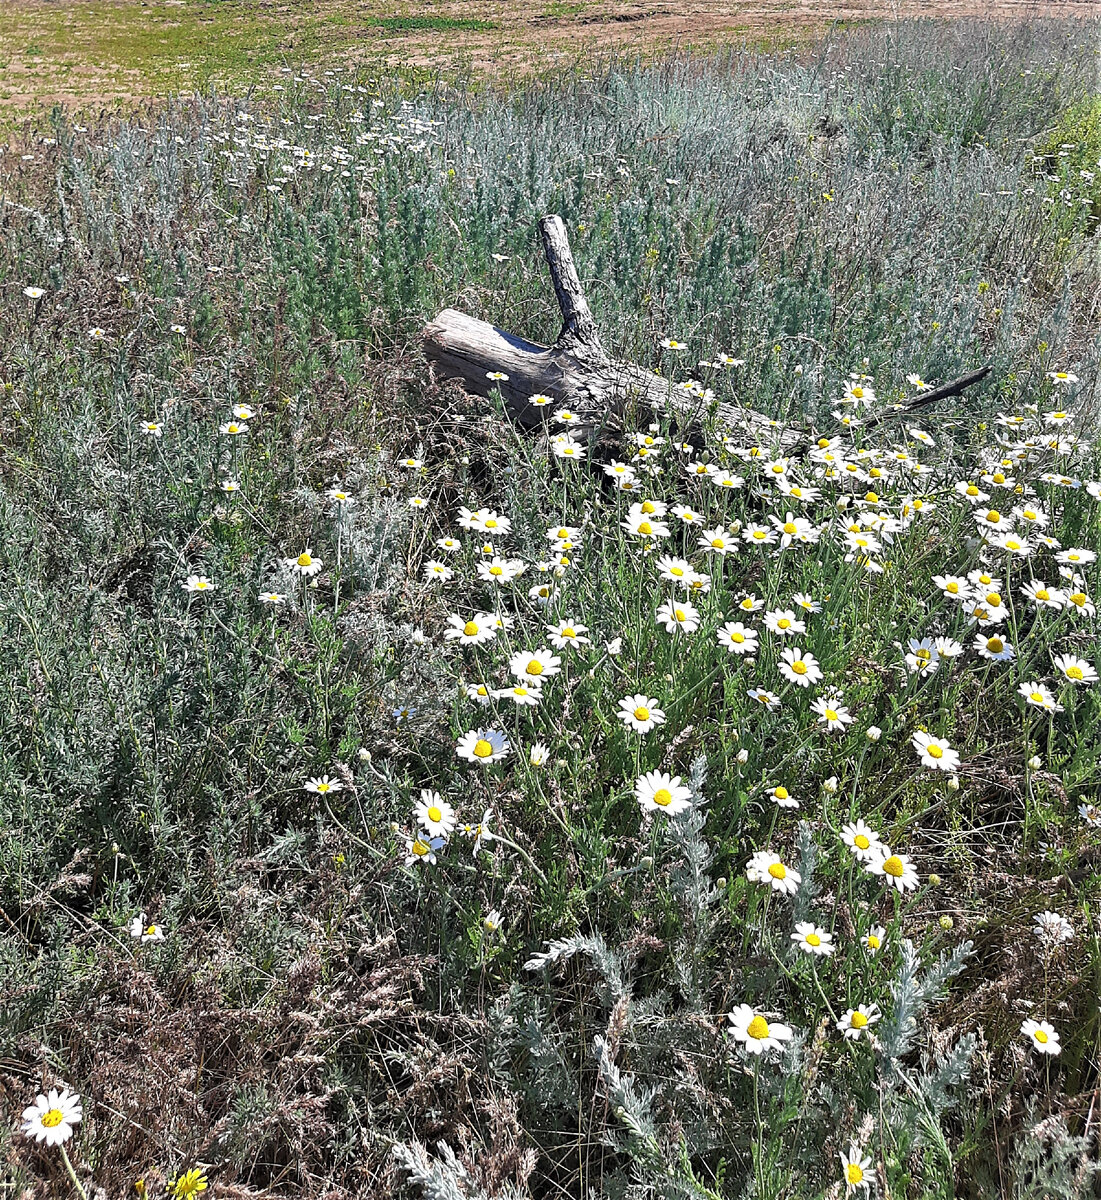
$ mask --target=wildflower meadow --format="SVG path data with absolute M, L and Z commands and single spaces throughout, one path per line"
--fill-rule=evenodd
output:
M 1097 1195 L 1101 976 L 1101 684 L 1099 677 L 1101 160 L 1096 21 L 870 23 L 791 50 L 599 63 L 514 85 L 413 87 L 353 69 L 274 69 L 265 98 L 202 94 L 122 119 L 64 115 L 21 128 L 0 159 L 0 662 L 0 1162 L 5 1196 L 210 1197 L 689 1200 L 991 1197 L 1066 1200 Z M 508 415 L 503 370 L 466 389 L 425 360 L 421 332 L 442 308 L 458 309 L 535 343 L 553 344 L 561 321 L 537 235 L 546 214 L 561 216 L 603 344 L 666 383 L 669 404 L 626 398 L 594 422 L 548 385 L 524 429 Z M 935 389 L 986 366 L 986 376 L 944 398 Z M 765 415 L 751 434 L 725 415 L 742 407 Z

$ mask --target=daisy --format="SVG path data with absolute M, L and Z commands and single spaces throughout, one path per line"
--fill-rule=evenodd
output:
M 492 691 L 493 698 L 510 700 L 518 706 L 523 707 L 535 707 L 542 701 L 543 697 L 542 689 L 534 684 L 517 683 L 513 685 L 506 686 Z
M 896 889 L 902 894 L 911 889 L 916 889 L 919 885 L 918 875 L 908 856 L 892 853 L 875 857 L 865 864 L 865 870 L 869 873 L 882 877 L 887 885 Z
M 703 531 L 698 540 L 699 547 L 708 552 L 717 554 L 723 557 L 736 549 L 736 539 L 721 527 L 716 526 L 712 529 Z
M 480 612 L 467 619 L 454 615 L 448 616 L 448 626 L 444 631 L 444 639 L 458 641 L 464 645 L 478 645 L 493 640 L 497 634 L 497 623 L 494 614 Z
M 233 417 L 239 420 L 247 421 L 253 419 L 256 415 L 255 411 L 248 405 L 244 404 L 237 404 L 231 409 Z
M 181 586 L 189 593 L 203 592 L 216 590 L 216 586 L 206 576 L 189 575 L 185 581 L 181 582 Z
M 1101 806 L 1089 803 L 1083 803 L 1078 806 L 1078 811 L 1079 815 L 1086 824 L 1092 827 L 1101 827 Z
M 787 894 L 795 894 L 802 877 L 799 872 L 789 867 L 777 856 L 768 851 L 759 851 L 753 855 L 747 866 L 746 875 L 750 882 L 766 884 L 775 890 Z
M 792 796 L 787 788 L 781 784 L 772 788 L 766 789 L 766 794 L 769 795 L 780 808 L 799 808 L 799 801 Z
M 495 381 L 507 381 L 509 378 L 508 374 L 500 371 L 489 371 L 486 376 L 489 379 Z
M 678 815 L 690 807 L 692 802 L 692 794 L 690 789 L 682 784 L 681 777 L 658 771 L 652 771 L 643 775 L 636 781 L 634 790 L 636 799 L 644 812 L 664 812 L 670 815 Z
M 341 780 L 330 778 L 327 774 L 320 777 L 312 777 L 303 785 L 304 789 L 311 793 L 323 795 L 340 791 L 344 788 L 344 784 Z
M 420 828 L 433 837 L 447 837 L 455 827 L 456 819 L 453 807 L 441 798 L 438 792 L 428 789 L 422 789 L 420 793 L 420 801 L 415 807 L 414 812 Z
M 1095 668 L 1086 660 L 1070 654 L 1064 654 L 1055 657 L 1053 661 L 1056 669 L 1069 681 L 1076 684 L 1088 685 L 1098 681 L 1098 674 Z
M 553 584 L 547 583 L 544 583 L 535 585 L 528 590 L 528 596 L 536 605 L 543 608 L 547 607 L 556 594 L 558 590 Z
M 147 922 L 146 913 L 143 911 L 129 923 L 129 935 L 143 944 L 154 941 L 162 941 L 166 939 L 163 928 L 155 923 Z
M 842 827 L 840 834 L 841 839 L 859 861 L 864 862 L 868 861 L 885 851 L 880 835 L 862 820 L 859 819 Z
M 747 690 L 747 695 L 750 699 L 754 700 L 770 710 L 778 710 L 781 706 L 781 702 L 779 697 L 762 687 L 758 687 Z
M 669 582 L 685 584 L 693 576 L 694 572 L 689 562 L 685 559 L 669 556 L 661 556 L 655 564 L 661 579 Z
M 508 584 L 521 575 L 526 568 L 524 563 L 519 560 L 513 559 L 506 560 L 494 555 L 489 562 L 479 561 L 476 565 L 478 576 L 482 581 L 497 584 Z
M 664 601 L 658 608 L 655 617 L 657 624 L 665 626 L 667 632 L 672 633 L 679 629 L 686 633 L 696 632 L 700 623 L 699 612 L 691 602 L 684 600 Z
M 778 540 L 772 530 L 762 525 L 748 524 L 742 530 L 740 535 L 743 540 L 755 545 L 773 545 Z
M 491 691 L 487 685 L 483 683 L 470 683 L 463 685 L 463 691 L 467 698 L 482 706 L 488 706 L 492 697 Z
M 405 853 L 405 865 L 410 866 L 424 862 L 434 866 L 437 862 L 436 853 L 446 845 L 444 837 L 433 837 L 419 834 L 406 840 Z
M 567 435 L 562 435 L 551 440 L 551 447 L 555 456 L 562 459 L 581 460 L 586 457 L 586 448 L 585 444 Z
M 548 761 L 550 754 L 549 748 L 544 743 L 534 743 L 529 750 L 529 762 L 531 766 L 536 767 L 542 766 Z
M 793 610 L 771 610 L 765 614 L 764 620 L 766 627 L 770 632 L 783 636 L 793 636 L 804 633 L 806 629 L 805 622 L 797 618 Z
M 554 403 L 553 398 L 544 394 L 538 393 L 529 397 L 529 403 L 534 406 L 539 407 L 544 407 Z
M 555 649 L 564 649 L 571 646 L 576 647 L 591 644 L 591 640 L 584 635 L 588 632 L 588 627 L 578 623 L 565 621 L 555 625 L 546 625 L 545 628 L 548 633 L 550 642 Z
M 284 568 L 304 578 L 315 576 L 322 570 L 323 560 L 312 555 L 311 549 L 307 547 L 296 557 L 286 558 L 282 560 Z
M 848 1009 L 836 1023 L 836 1028 L 846 1039 L 857 1040 L 870 1034 L 870 1026 L 881 1019 L 882 1014 L 875 1003 L 868 1005 L 862 1004 L 855 1008 Z
M 821 679 L 823 673 L 817 661 L 811 653 L 800 649 L 788 647 L 782 651 L 779 669 L 786 679 L 802 687 L 807 687 Z
M 786 548 L 794 541 L 809 544 L 817 542 L 821 531 L 805 518 L 795 516 L 789 511 L 782 522 L 778 517 L 770 516 L 769 520 L 780 536 L 780 546 Z
M 872 1166 L 872 1161 L 870 1157 L 864 1156 L 862 1150 L 855 1142 L 851 1142 L 847 1153 L 839 1153 L 846 1190 L 846 1194 L 850 1193 L 859 1188 L 866 1190 L 871 1189 L 872 1179 L 869 1173 Z
M 46 294 L 43 288 L 35 286 L 28 286 L 23 289 L 23 295 L 31 299 L 36 300 L 40 299 Z
M 82 1119 L 82 1103 L 78 1094 L 70 1092 L 68 1088 L 52 1089 L 46 1094 L 39 1094 L 34 1104 L 23 1110 L 21 1133 L 26 1137 L 49 1146 L 60 1146 L 72 1137 L 74 1128 Z
M 810 922 L 801 922 L 796 924 L 794 932 L 789 936 L 802 952 L 815 956 L 831 956 L 835 948 L 832 942 L 832 934 Z
M 828 732 L 844 733 L 847 726 L 853 723 L 854 719 L 846 706 L 840 704 L 835 697 L 818 697 L 811 703 L 811 709 L 817 714 L 819 722 L 825 725 Z
M 1081 548 L 1069 548 L 1056 554 L 1056 561 L 1061 565 L 1080 566 L 1092 564 L 1097 559 L 1094 551 Z
M 1085 592 L 1081 591 L 1077 591 L 1072 593 L 1068 594 L 1067 599 L 1068 605 L 1082 615 L 1089 617 L 1095 616 L 1096 610 L 1095 605 Z
M 511 750 L 510 744 L 505 734 L 495 729 L 480 729 L 464 733 L 457 743 L 456 754 L 461 758 L 474 763 L 491 764 L 502 760 Z
M 869 955 L 874 956 L 882 947 L 886 939 L 886 931 L 884 927 L 880 925 L 874 925 L 861 938 L 862 943 Z
M 163 424 L 159 422 L 141 420 L 139 423 L 139 429 L 147 436 L 158 438 L 162 437 Z
M 1013 646 L 998 635 L 987 636 L 981 633 L 976 635 L 973 645 L 981 657 L 996 662 L 1005 662 L 1012 661 L 1015 656 L 1015 652 Z
M 266 606 L 277 607 L 283 605 L 286 601 L 286 595 L 275 592 L 260 592 L 258 598 L 260 603 Z
M 1058 703 L 1052 693 L 1043 683 L 1036 681 L 1030 681 L 1019 684 L 1018 693 L 1025 698 L 1027 704 L 1052 712 L 1064 712 L 1063 706 Z
M 1038 914 L 1034 919 L 1033 931 L 1042 944 L 1047 947 L 1052 948 L 1072 940 L 1075 936 L 1073 927 L 1069 921 L 1059 913 L 1048 910 Z
M 1061 1052 L 1060 1036 L 1047 1021 L 1038 1022 L 1029 1018 L 1023 1022 L 1020 1031 L 1023 1036 L 1031 1041 L 1033 1048 L 1037 1053 L 1056 1056 Z
M 919 754 L 922 767 L 949 772 L 957 771 L 960 763 L 960 756 L 947 741 L 933 737 L 924 731 L 918 730 L 912 736 L 911 741 L 914 748 Z
M 435 544 L 439 549 L 449 553 L 454 553 L 458 551 L 462 548 L 462 543 L 457 539 L 450 537 L 440 537 Z
M 519 679 L 539 683 L 546 679 L 559 673 L 561 669 L 561 658 L 545 648 L 532 651 L 518 650 L 509 657 L 509 671 Z
M 748 655 L 755 654 L 758 649 L 758 635 L 756 631 L 739 622 L 728 621 L 716 631 L 718 644 L 725 647 L 731 653 L 741 655 Z
M 640 693 L 625 697 L 619 701 L 619 711 L 616 715 L 626 726 L 641 734 L 647 733 L 666 720 L 666 714 L 658 707 L 659 701 Z
M 797 593 L 792 596 L 792 601 L 795 606 L 810 614 L 816 614 L 822 612 L 822 607 L 821 603 L 815 600 L 811 595 L 803 593 Z
M 783 1050 L 783 1043 L 791 1040 L 793 1032 L 789 1026 L 776 1021 L 770 1022 L 762 1015 L 746 1004 L 739 1004 L 728 1016 L 731 1026 L 731 1034 L 750 1054 L 759 1055 L 768 1050 Z
M 453 578 L 454 574 L 453 570 L 444 563 L 438 560 L 427 560 L 424 564 L 424 571 L 427 582 L 446 582 Z
M 693 525 L 702 524 L 704 521 L 703 515 L 685 505 L 675 505 L 672 510 L 672 514 L 680 520 L 686 525 Z
M 1044 581 L 1032 580 L 1021 588 L 1022 595 L 1037 609 L 1052 609 L 1057 611 L 1063 607 L 1067 600 L 1066 594 L 1055 588 L 1048 588 Z
M 764 601 L 758 599 L 754 594 L 749 593 L 739 599 L 737 603 L 738 609 L 744 613 L 752 613 L 757 611 L 764 607 Z
M 927 637 L 920 640 L 910 639 L 908 645 L 908 651 L 905 656 L 905 662 L 909 670 L 913 673 L 921 673 L 931 675 L 936 671 L 939 664 L 939 653 L 931 639 Z
M 480 821 L 473 824 L 464 824 L 459 831 L 463 836 L 473 840 L 472 853 L 476 856 L 484 842 L 492 842 L 496 838 L 490 827 L 490 823 L 492 816 L 492 809 L 486 809 Z
M 221 434 L 229 436 L 241 436 L 247 434 L 249 428 L 247 423 L 232 421 L 220 425 L 219 430 Z

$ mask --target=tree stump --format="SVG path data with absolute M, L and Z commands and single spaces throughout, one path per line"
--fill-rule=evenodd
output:
M 581 418 L 569 431 L 575 436 L 589 439 L 596 429 L 615 423 L 632 402 L 650 414 L 675 411 L 688 425 L 698 424 L 713 409 L 717 421 L 730 432 L 755 442 L 791 450 L 802 436 L 754 410 L 727 404 L 712 405 L 670 380 L 636 364 L 612 359 L 603 347 L 579 279 L 563 221 L 556 215 L 547 215 L 539 223 L 546 261 L 563 319 L 562 330 L 553 346 L 538 345 L 453 309 L 442 310 L 423 332 L 425 354 L 441 377 L 461 379 L 467 391 L 484 397 L 499 389 L 510 417 L 525 429 L 543 426 L 549 409 L 531 403 L 532 395 L 550 396 L 555 409 L 565 407 Z M 506 379 L 490 378 L 491 374 L 503 374 Z

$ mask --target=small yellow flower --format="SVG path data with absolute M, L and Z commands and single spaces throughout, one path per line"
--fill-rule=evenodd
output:
M 178 1200 L 186 1200 L 207 1188 L 208 1182 L 205 1174 L 200 1168 L 192 1168 L 167 1185 L 170 1193 Z

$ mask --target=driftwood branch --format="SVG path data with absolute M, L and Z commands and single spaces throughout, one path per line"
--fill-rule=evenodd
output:
M 864 430 L 872 428 L 887 420 L 904 417 L 919 409 L 928 407 L 940 400 L 961 394 L 965 389 L 986 378 L 993 369 L 991 365 L 986 365 L 955 380 L 922 392 L 901 407 L 883 414 L 864 423 Z
M 611 359 L 603 348 L 576 269 L 564 223 L 558 215 L 548 215 L 539 222 L 545 257 L 564 323 L 556 343 L 549 347 L 530 342 L 451 308 L 439 313 L 423 332 L 425 353 L 442 377 L 460 379 L 468 391 L 484 396 L 499 388 L 510 416 L 524 428 L 542 426 L 550 408 L 531 404 L 533 395 L 550 396 L 555 408 L 567 407 L 581 418 L 571 431 L 583 437 L 617 419 L 632 401 L 650 412 L 673 411 L 692 424 L 706 416 L 704 401 L 637 364 Z M 801 441 L 799 433 L 783 430 L 762 413 L 732 405 L 719 405 L 716 417 L 721 424 L 751 440 L 792 449 Z M 506 378 L 491 378 L 490 374 L 503 374 Z

